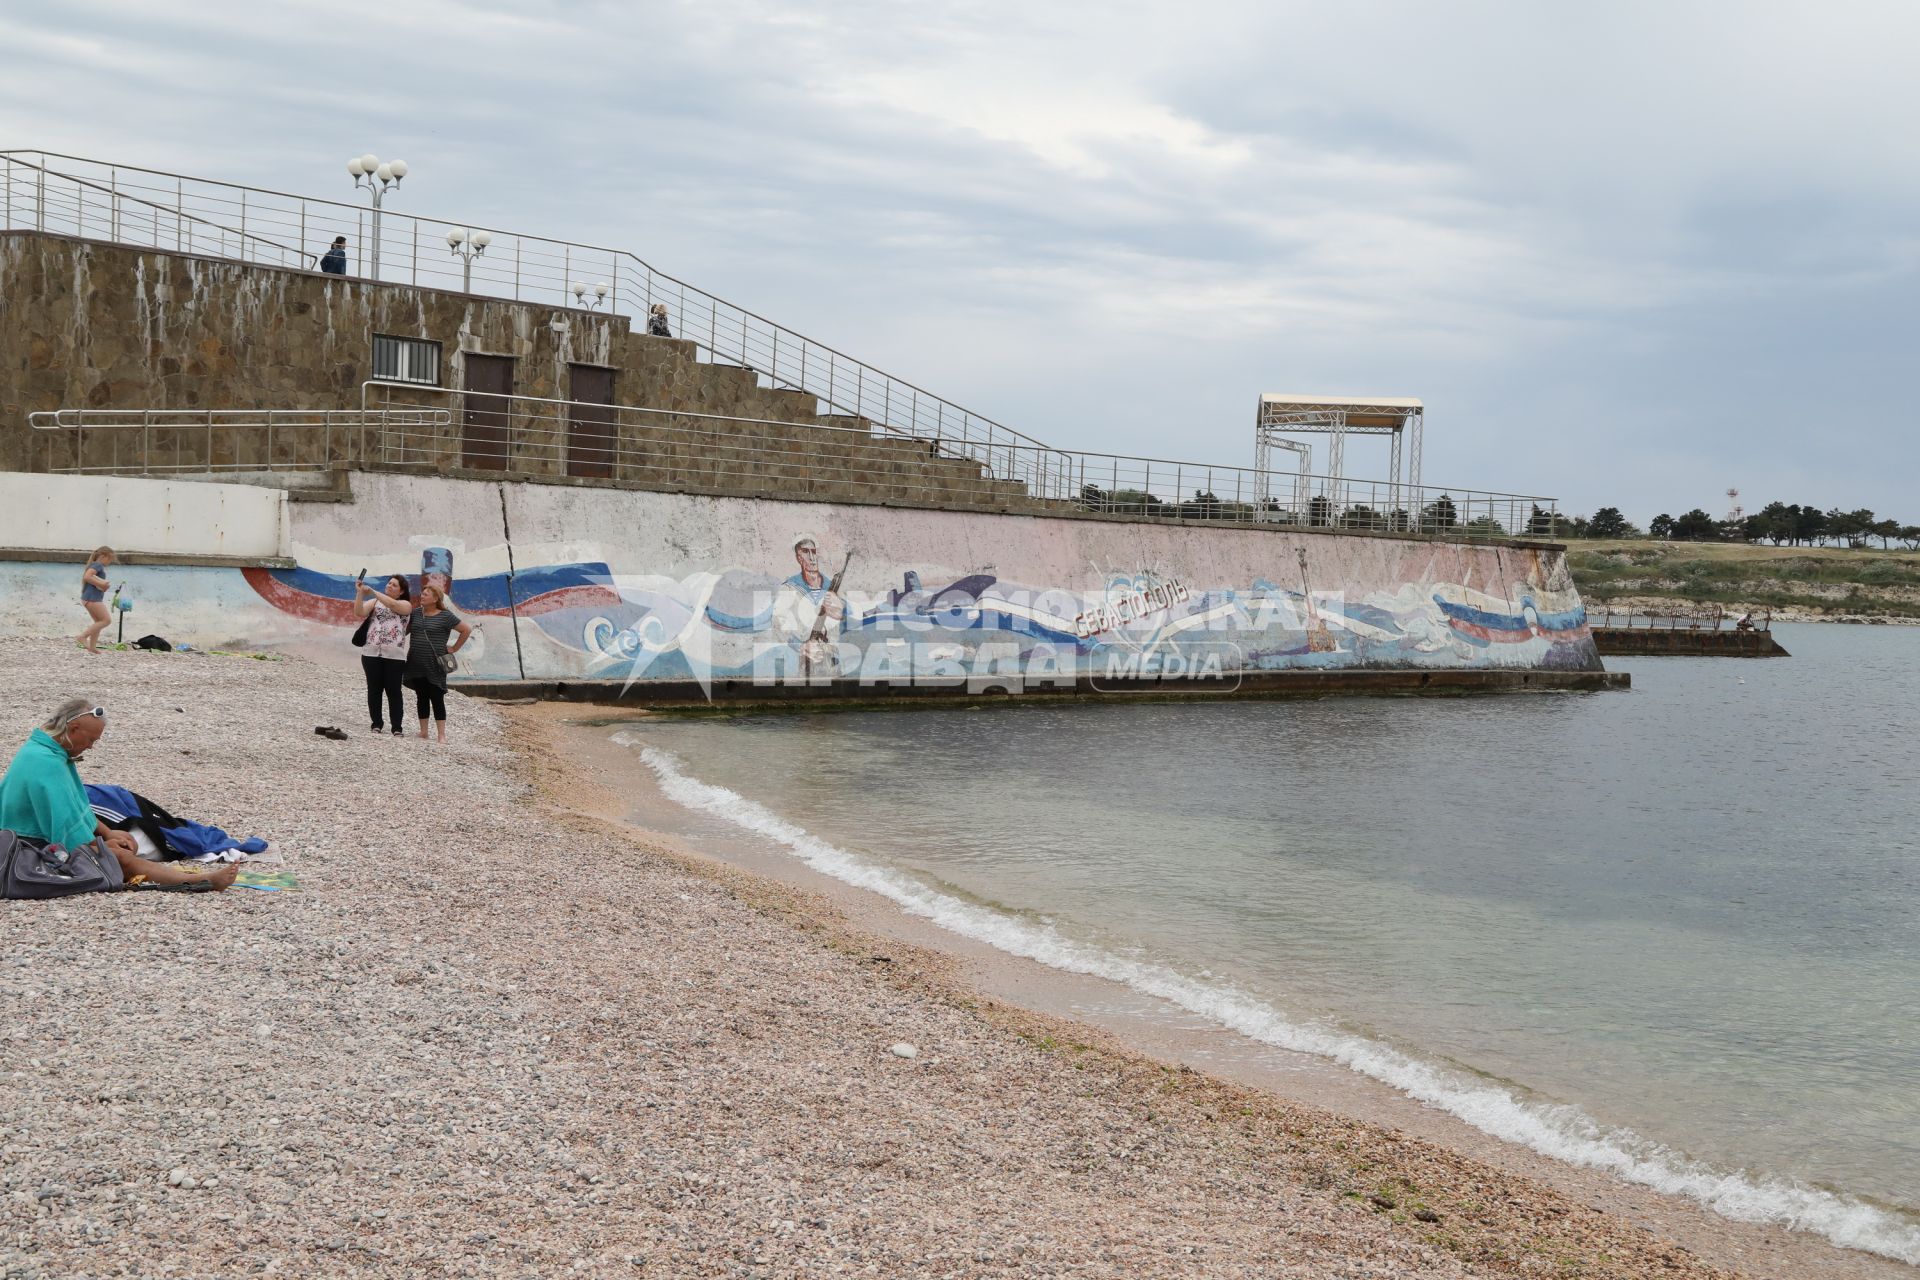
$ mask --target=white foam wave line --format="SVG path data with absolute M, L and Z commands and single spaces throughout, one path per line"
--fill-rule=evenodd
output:
M 1628 1181 L 1694 1199 L 1727 1218 L 1813 1231 L 1837 1244 L 1920 1265 L 1920 1228 L 1872 1205 L 1793 1181 L 1714 1169 L 1622 1129 L 1603 1127 L 1573 1106 L 1528 1103 L 1504 1089 L 1468 1080 L 1370 1040 L 1331 1028 L 1291 1021 L 1276 1009 L 1225 984 L 1190 978 L 1162 965 L 1133 961 L 1063 936 L 1054 929 L 961 900 L 833 845 L 731 790 L 688 776 L 672 753 L 650 746 L 639 751 L 672 801 L 785 845 L 810 868 L 848 884 L 874 892 L 954 933 L 1061 970 L 1104 978 L 1170 1002 L 1265 1044 L 1327 1058 L 1457 1117 L 1486 1133 L 1571 1164 L 1603 1170 Z M 638 737 L 622 732 L 615 740 L 637 746 Z

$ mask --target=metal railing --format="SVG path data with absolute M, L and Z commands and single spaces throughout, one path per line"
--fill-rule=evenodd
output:
M 346 411 L 228 411 L 68 410 L 30 415 L 33 427 L 46 434 L 46 470 L 147 474 L 356 466 L 504 476 L 532 481 L 595 480 L 637 488 L 1047 514 L 1084 514 L 1399 533 L 1427 533 L 1467 539 L 1549 536 L 1557 516 L 1553 498 L 1281 472 L 1162 459 L 1032 448 L 1032 458 L 1008 457 L 1004 471 L 948 454 L 940 441 L 876 435 L 866 429 L 521 396 L 463 392 L 372 381 L 363 388 L 363 409 Z M 458 395 L 457 409 L 404 401 Z M 304 432 L 316 440 L 305 452 L 297 442 Z M 1017 455 L 1022 447 L 1002 445 L 997 455 Z
M 810 437 L 838 448 L 857 448 L 863 440 L 872 442 L 876 450 L 897 452 L 904 445 L 915 454 L 954 463 L 961 474 L 975 474 L 1034 493 L 1063 493 L 1075 464 L 1072 452 L 1041 446 L 1021 446 L 1004 443 L 967 449 L 962 443 L 941 437 L 912 437 L 881 431 L 864 423 L 847 426 L 671 411 L 647 406 L 607 406 L 514 394 L 502 396 L 420 384 L 372 379 L 362 384 L 361 407 L 366 412 L 427 402 L 444 403 L 462 410 L 476 404 L 499 404 L 511 431 L 542 429 L 540 424 L 558 422 L 562 426 L 588 412 L 603 410 L 632 415 L 636 422 L 654 423 L 669 418 L 697 421 L 731 422 L 787 431 L 824 433 Z
M 63 410 L 29 413 L 29 423 L 43 443 L 36 461 L 45 472 L 61 474 L 160 475 L 317 471 L 362 464 L 373 456 L 368 440 L 389 431 L 448 430 L 453 419 L 449 410 L 422 407 L 385 407 L 375 410 Z
M 666 303 L 673 333 L 694 343 L 704 359 L 750 367 L 766 386 L 801 391 L 816 398 L 826 412 L 866 420 L 887 433 L 942 441 L 944 449 L 1000 470 L 1046 451 L 1042 442 L 662 272 L 630 252 L 503 231 L 464 219 L 433 218 L 384 207 L 377 221 L 367 206 L 32 150 L 0 151 L 0 228 L 27 229 L 295 268 L 310 266 L 335 236 L 347 236 L 353 274 L 370 274 L 372 232 L 378 226 L 383 280 L 563 307 L 575 307 L 574 283 L 608 284 L 608 308 L 643 321 L 653 303 Z M 448 252 L 447 232 L 457 227 L 488 231 L 493 238 L 483 255 L 466 264 Z
M 1599 605 L 1601 612 L 1597 620 L 1594 614 L 1595 604 L 1588 604 L 1588 621 L 1595 627 L 1611 629 L 1686 631 L 1720 631 L 1724 625 L 1727 629 L 1763 632 L 1771 631 L 1771 610 L 1765 610 L 1733 617 L 1722 607 L 1674 608 L 1654 610 L 1625 608 L 1617 610 L 1612 605 Z M 1749 624 L 1744 627 L 1739 624 L 1744 620 Z
M 1195 519 L 1395 533 L 1438 533 L 1467 538 L 1551 537 L 1557 521 L 1557 500 L 1548 497 L 1293 472 L 1264 472 L 1249 468 L 1093 453 L 1068 453 L 1070 472 L 1049 496 L 1088 511 L 1152 518 Z

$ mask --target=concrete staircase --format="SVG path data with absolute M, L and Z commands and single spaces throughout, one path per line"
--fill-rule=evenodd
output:
M 1026 484 L 988 472 L 977 419 L 926 414 L 924 400 L 886 424 L 824 404 L 817 392 L 843 398 L 853 383 L 798 390 L 695 341 L 636 333 L 628 316 L 353 278 L 345 279 L 247 261 L 32 232 L 0 233 L 0 296 L 19 303 L 0 310 L 0 470 L 91 470 L 111 474 L 330 474 L 341 464 L 463 470 L 461 439 L 467 355 L 512 359 L 511 390 L 539 427 L 498 473 L 541 482 L 567 480 L 566 448 L 573 369 L 611 368 L 614 402 L 658 412 L 619 416 L 613 483 L 640 487 L 1003 510 L 1032 508 Z M 177 427 L 182 415 L 359 412 L 372 371 L 373 335 L 423 339 L 441 345 L 444 385 L 392 394 L 389 401 L 450 413 L 452 427 L 425 435 L 416 456 L 396 462 L 349 431 Z M 30 430 L 28 414 L 56 410 L 102 415 L 81 432 Z M 936 439 L 912 423 L 944 430 L 975 429 L 977 438 Z M 883 396 L 854 402 L 909 405 L 890 381 Z M 814 377 L 801 359 L 790 376 Z
M 819 399 L 806 391 L 764 385 L 760 372 L 743 365 L 703 360 L 693 341 L 631 332 L 625 336 L 625 369 L 643 373 L 649 383 L 637 401 L 617 388 L 617 399 L 653 408 L 750 420 L 719 423 L 693 419 L 665 419 L 661 427 L 621 424 L 620 448 L 640 456 L 614 479 L 652 488 L 665 479 L 667 487 L 720 492 L 748 492 L 768 496 L 1013 510 L 1042 510 L 1023 483 L 993 477 L 981 463 L 946 449 L 938 440 L 876 431 L 870 419 L 822 410 Z M 694 438 L 724 432 L 724 441 Z

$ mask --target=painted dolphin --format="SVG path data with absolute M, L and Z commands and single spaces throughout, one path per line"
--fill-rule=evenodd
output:
M 1576 640 L 1587 628 L 1584 606 L 1576 602 L 1571 609 L 1543 610 L 1531 591 L 1523 592 L 1517 605 L 1513 601 L 1452 584 L 1436 584 L 1432 598 L 1456 633 L 1480 644 L 1525 642 L 1539 635 L 1552 640 Z

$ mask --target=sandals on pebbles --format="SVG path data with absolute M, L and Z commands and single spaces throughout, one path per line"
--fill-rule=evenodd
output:
M 349 735 L 337 727 L 331 726 L 316 726 L 314 730 L 315 734 L 337 741 L 344 741 L 348 739 Z

